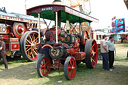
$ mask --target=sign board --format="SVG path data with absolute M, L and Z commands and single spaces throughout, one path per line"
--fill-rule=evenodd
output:
M 121 19 L 114 19 L 112 22 L 112 28 L 111 33 L 118 33 L 125 32 L 125 19 L 123 18 L 119 18 Z
M 41 11 L 53 10 L 53 7 L 45 7 L 47 8 L 42 8 Z

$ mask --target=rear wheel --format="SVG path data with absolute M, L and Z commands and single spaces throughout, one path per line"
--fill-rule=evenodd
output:
M 20 40 L 20 44 L 21 52 L 24 58 L 30 61 L 35 61 L 37 58 L 38 51 L 37 53 L 38 40 L 39 36 L 38 38 L 38 33 L 34 31 L 29 31 L 27 32 L 22 36 Z
M 45 56 L 37 56 L 40 57 L 38 61 L 37 62 L 37 72 L 40 77 L 44 77 L 48 75 L 50 71 L 51 62 L 49 58 Z
M 89 68 L 95 68 L 97 64 L 98 52 L 97 44 L 95 40 L 93 39 L 88 39 L 86 42 L 85 46 L 86 60 L 85 58 L 86 66 Z
M 70 56 L 66 58 L 64 65 L 64 74 L 67 80 L 70 80 L 74 78 L 76 73 L 76 61 L 74 57 Z

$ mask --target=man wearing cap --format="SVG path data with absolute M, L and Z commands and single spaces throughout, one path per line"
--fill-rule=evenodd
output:
M 2 57 L 5 65 L 5 70 L 8 69 L 8 65 L 6 57 L 5 44 L 4 40 L 3 42 L 1 35 L 0 38 L 0 60 Z

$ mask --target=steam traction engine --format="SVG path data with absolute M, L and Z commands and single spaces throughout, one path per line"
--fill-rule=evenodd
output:
M 22 56 L 25 57 L 27 60 L 32 61 L 36 60 L 37 59 L 36 56 L 30 56 L 23 54 L 27 51 L 25 50 L 24 52 L 23 47 L 20 46 L 20 44 L 21 44 L 25 41 L 21 39 L 22 36 L 26 36 L 30 34 L 32 34 L 34 35 L 32 36 L 37 38 L 38 37 L 38 33 L 35 31 L 29 31 L 30 29 L 30 24 L 37 24 L 38 20 L 35 18 L 31 16 L 18 14 L 14 13 L 5 13 L 0 11 L 0 36 L 2 36 L 4 41 L 6 45 L 6 55 L 9 56 L 13 56 L 11 57 L 18 56 L 24 55 Z M 38 43 L 38 42 L 36 43 L 35 41 L 34 45 Z M 37 55 L 37 53 L 34 53 L 34 55 Z M 41 23 L 43 23 L 42 20 Z M 22 55 L 21 53 L 22 50 Z
M 77 64 L 81 63 L 79 62 L 84 62 L 88 68 L 94 68 L 96 67 L 98 54 L 96 41 L 93 39 L 88 39 L 89 37 L 87 32 L 86 31 L 82 31 L 80 27 L 79 32 L 81 33 L 74 33 L 74 34 L 67 31 L 61 30 L 61 22 L 67 22 L 67 20 L 71 23 L 79 23 L 80 26 L 81 24 L 81 22 L 89 22 L 89 23 L 93 21 L 98 22 L 98 20 L 94 18 L 87 15 L 81 13 L 69 7 L 63 5 L 59 5 L 51 4 L 49 5 L 43 5 L 31 8 L 27 10 L 27 14 L 30 15 L 37 17 L 52 20 L 56 21 L 55 22 L 55 27 L 52 28 L 47 30 L 45 34 L 46 39 L 45 43 L 41 43 L 40 45 L 41 53 L 39 53 L 39 57 L 37 65 L 37 72 L 40 77 L 44 77 L 48 75 L 50 71 L 51 67 L 52 68 L 56 70 L 60 69 L 64 69 L 64 74 L 66 78 L 67 79 L 69 80 L 74 78 L 75 77 Z M 31 45 L 28 43 L 26 43 L 26 45 Z M 31 40 L 29 37 L 28 39 L 31 41 Z

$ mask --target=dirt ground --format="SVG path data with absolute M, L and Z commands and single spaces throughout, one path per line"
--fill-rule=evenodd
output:
M 0 62 L 0 85 L 58 85 L 58 80 L 60 85 L 128 85 L 128 61 L 126 58 L 126 56 L 128 48 L 128 44 L 116 44 L 117 53 L 115 57 L 115 62 L 114 64 L 116 68 L 112 71 L 106 71 L 102 70 L 102 60 L 98 60 L 98 63 L 96 68 L 94 69 L 88 69 L 85 64 L 81 63 L 82 64 L 78 65 L 76 75 L 74 79 L 70 81 L 69 81 L 65 79 L 63 70 L 57 71 L 51 71 L 51 73 L 47 76 L 49 77 L 41 78 L 40 78 L 37 74 L 35 67 L 35 62 L 26 62 L 26 61 L 22 59 L 16 60 L 17 59 L 12 60 L 8 60 L 9 65 L 9 69 L 4 71 L 3 72 L 4 66 L 5 65 L 1 64 L 2 62 L 1 60 Z

